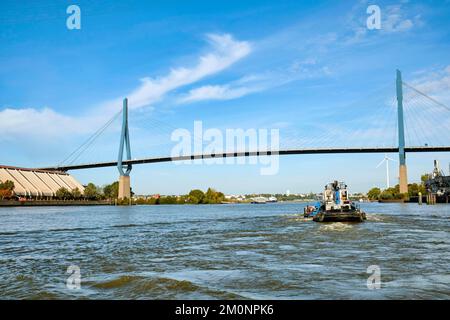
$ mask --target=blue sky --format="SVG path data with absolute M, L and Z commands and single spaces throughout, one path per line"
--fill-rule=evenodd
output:
M 450 1 L 444 1 L 282 1 L 94 1 L 45 1 L 33 2 L 1 1 L 0 8 L 0 141 L 2 145 L 0 164 L 30 167 L 46 166 L 59 163 L 120 109 L 123 96 L 130 99 L 130 132 L 133 158 L 169 154 L 174 142 L 170 140 L 171 132 L 178 127 L 192 130 L 194 121 L 201 120 L 205 128 L 269 128 L 279 128 L 282 147 L 368 146 L 395 145 L 395 110 L 388 103 L 395 92 L 395 69 L 402 69 L 404 80 L 450 106 Z M 277 175 L 261 176 L 259 165 L 183 165 L 165 164 L 134 166 L 132 173 L 132 185 L 137 193 L 184 193 L 193 188 L 214 187 L 227 193 L 320 191 L 329 180 L 343 179 L 356 191 L 365 191 L 374 185 L 385 186 L 385 170 L 375 167 L 384 155 L 318 155 L 281 157 Z M 407 121 L 407 143 L 413 145 L 446 143 L 445 139 L 434 140 L 437 130 L 432 133 L 415 121 L 420 118 L 428 125 L 448 126 L 448 115 L 441 109 L 438 116 L 429 109 L 412 105 Z M 120 124 L 117 120 L 77 162 L 114 160 L 117 156 Z M 418 181 L 421 173 L 431 171 L 433 159 L 439 159 L 446 170 L 450 155 L 444 154 L 411 154 L 407 156 L 410 180 Z M 91 181 L 101 185 L 117 179 L 118 173 L 115 168 L 71 172 L 83 183 Z M 368 30 L 366 26 L 368 4 L 380 6 L 382 22 L 380 30 Z M 68 30 L 66 9 L 72 3 L 81 8 L 81 30 Z M 391 183 L 396 182 L 396 170 L 392 170 Z

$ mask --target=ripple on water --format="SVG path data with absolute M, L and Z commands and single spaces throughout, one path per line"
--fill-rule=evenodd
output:
M 309 298 L 326 299 L 364 298 L 373 299 L 417 298 L 450 298 L 448 269 L 449 261 L 450 206 L 419 206 L 415 204 L 392 204 L 362 203 L 361 207 L 368 215 L 365 223 L 316 223 L 303 217 L 304 204 L 292 203 L 279 203 L 265 206 L 243 205 L 197 206 L 158 206 L 57 208 L 53 211 L 41 208 L 0 208 L 0 298 L 35 299 L 229 299 L 252 298 L 279 299 Z M 66 289 L 67 267 L 72 264 L 80 265 L 82 278 L 82 290 Z M 382 271 L 382 290 L 367 290 L 367 267 L 373 264 L 379 265 Z

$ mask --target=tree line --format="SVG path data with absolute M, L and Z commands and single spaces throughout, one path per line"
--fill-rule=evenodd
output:
M 99 200 L 116 199 L 118 196 L 118 182 L 117 182 L 100 187 L 92 183 L 88 183 L 85 188 L 83 193 L 77 188 L 70 190 L 63 188 L 58 189 L 54 197 L 59 200 L 80 200 L 82 199 L 96 201 L 94 200 Z
M 198 189 L 191 190 L 188 194 L 184 195 L 176 196 L 155 196 L 147 198 L 140 198 L 136 199 L 134 203 L 142 205 L 149 204 L 147 205 L 170 204 L 217 204 L 222 203 L 225 199 L 224 194 L 215 190 L 210 188 L 205 192 Z
M 179 196 L 156 196 L 145 198 L 139 198 L 133 202 L 136 204 L 217 204 L 223 202 L 225 198 L 224 194 L 215 190 L 212 188 L 208 188 L 207 192 L 197 189 L 191 190 L 188 194 Z M 118 199 L 118 194 L 119 184 L 117 181 L 110 184 L 100 187 L 92 183 L 87 184 L 83 192 L 77 188 L 70 190 L 63 187 L 57 190 L 54 198 L 58 200 L 89 200 L 93 201 Z M 0 200 L 13 198 L 14 194 L 14 182 L 8 180 L 4 182 L 0 182 Z M 120 203 L 128 204 L 130 199 L 123 199 Z
M 427 190 L 425 186 L 425 182 L 428 178 L 427 174 L 421 175 L 421 183 L 417 184 L 417 183 L 408 184 L 408 193 L 400 193 L 398 184 L 394 187 L 392 187 L 382 190 L 376 186 L 368 191 L 367 195 L 370 200 L 398 200 L 411 198 L 418 197 L 420 192 L 423 196 L 427 194 Z

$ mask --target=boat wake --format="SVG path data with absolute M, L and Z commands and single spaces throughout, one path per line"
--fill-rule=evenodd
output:
M 329 223 L 320 225 L 319 230 L 319 231 L 328 232 L 336 231 L 337 232 L 346 231 L 353 228 L 353 225 L 350 223 L 336 222 L 332 222 L 334 223 Z
M 302 214 L 295 214 L 291 215 L 286 215 L 287 220 L 295 222 L 308 222 L 312 221 L 312 217 L 304 217 L 304 215 Z
M 366 217 L 367 221 L 377 222 L 381 222 L 385 221 L 385 217 L 381 216 L 383 215 L 373 214 L 367 214 L 366 212 Z

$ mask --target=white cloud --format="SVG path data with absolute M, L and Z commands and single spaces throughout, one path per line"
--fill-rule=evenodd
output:
M 412 86 L 421 91 L 445 104 L 450 105 L 450 65 L 441 70 L 435 71 L 423 72 L 421 77 L 412 80 L 410 83 Z
M 250 93 L 258 91 L 256 87 L 252 88 L 248 87 L 234 87 L 234 88 L 229 85 L 208 85 L 190 90 L 188 95 L 184 97 L 179 100 L 180 103 L 186 103 L 204 100 L 226 100 L 238 98 Z
M 161 100 L 167 93 L 183 86 L 197 82 L 203 78 L 217 73 L 224 70 L 246 56 L 252 51 L 249 42 L 236 40 L 229 34 L 208 34 L 206 38 L 211 46 L 210 52 L 200 56 L 196 64 L 192 67 L 180 67 L 172 69 L 167 75 L 156 78 L 147 77 L 141 80 L 141 84 L 127 95 L 129 102 L 129 108 L 134 109 L 144 107 Z M 89 115 L 82 115 L 75 117 L 63 115 L 49 108 L 38 109 L 34 108 L 26 108 L 16 109 L 8 108 L 0 111 L 0 132 L 2 132 L 0 139 L 7 137 L 11 140 L 24 138 L 40 140 L 50 137 L 54 140 L 60 139 L 67 135 L 73 135 L 91 133 L 93 128 L 97 128 L 105 122 L 105 113 L 108 118 L 122 106 L 122 97 L 106 102 L 102 103 L 93 109 Z
M 402 9 L 401 5 L 396 5 L 392 6 L 387 6 L 385 13 L 386 18 L 382 20 L 382 30 L 389 33 L 399 32 L 403 32 L 411 29 L 414 25 L 413 21 L 409 18 L 405 18 Z M 414 19 L 420 19 L 420 16 L 418 16 Z
M 278 87 L 297 80 L 322 76 L 328 76 L 332 73 L 328 67 L 318 65 L 317 60 L 312 58 L 300 60 L 295 60 L 288 66 L 284 70 L 267 72 L 262 74 L 248 75 L 229 83 L 218 85 L 206 85 L 192 89 L 185 95 L 178 99 L 178 103 L 188 103 L 209 100 L 229 100 L 239 98 L 249 94 L 260 92 L 271 88 Z
M 249 94 L 258 92 L 277 86 L 281 85 L 293 80 L 291 75 L 286 76 L 275 73 L 267 73 L 265 74 L 251 75 L 245 76 L 239 79 L 226 84 L 218 85 L 206 85 L 192 89 L 185 95 L 178 99 L 178 103 L 188 103 L 209 100 L 229 100 L 239 98 Z
M 382 35 L 406 32 L 416 27 L 420 27 L 424 24 L 420 14 L 415 14 L 418 10 L 411 6 L 405 0 L 400 4 L 381 7 L 381 30 L 375 30 L 371 31 L 367 29 L 366 24 L 367 15 L 365 9 L 368 5 L 366 1 L 362 1 L 353 7 L 347 19 L 347 23 L 351 29 L 351 35 L 344 38 L 343 43 L 346 45 L 352 45 L 367 40 L 369 35 Z M 406 11 L 405 6 L 409 6 Z
M 68 134 L 83 133 L 83 128 L 87 128 L 88 126 L 85 120 L 66 116 L 59 114 L 48 108 L 44 108 L 40 110 L 31 108 L 15 109 L 8 108 L 0 111 L 0 130 L 2 133 L 1 138 L 4 139 L 13 137 L 31 138 L 35 137 L 39 138 L 60 136 L 62 134 Z
M 128 94 L 129 105 L 131 109 L 147 106 L 160 100 L 168 93 L 176 89 L 196 82 L 206 77 L 222 71 L 246 56 L 251 52 L 251 45 L 245 41 L 237 41 L 229 34 L 208 34 L 207 38 L 212 47 L 213 51 L 201 56 L 195 66 L 191 67 L 181 67 L 173 69 L 166 75 L 158 78 L 153 78 L 147 77 L 141 80 L 141 85 Z M 114 109 L 121 105 L 122 97 L 113 101 L 107 103 L 107 108 Z

